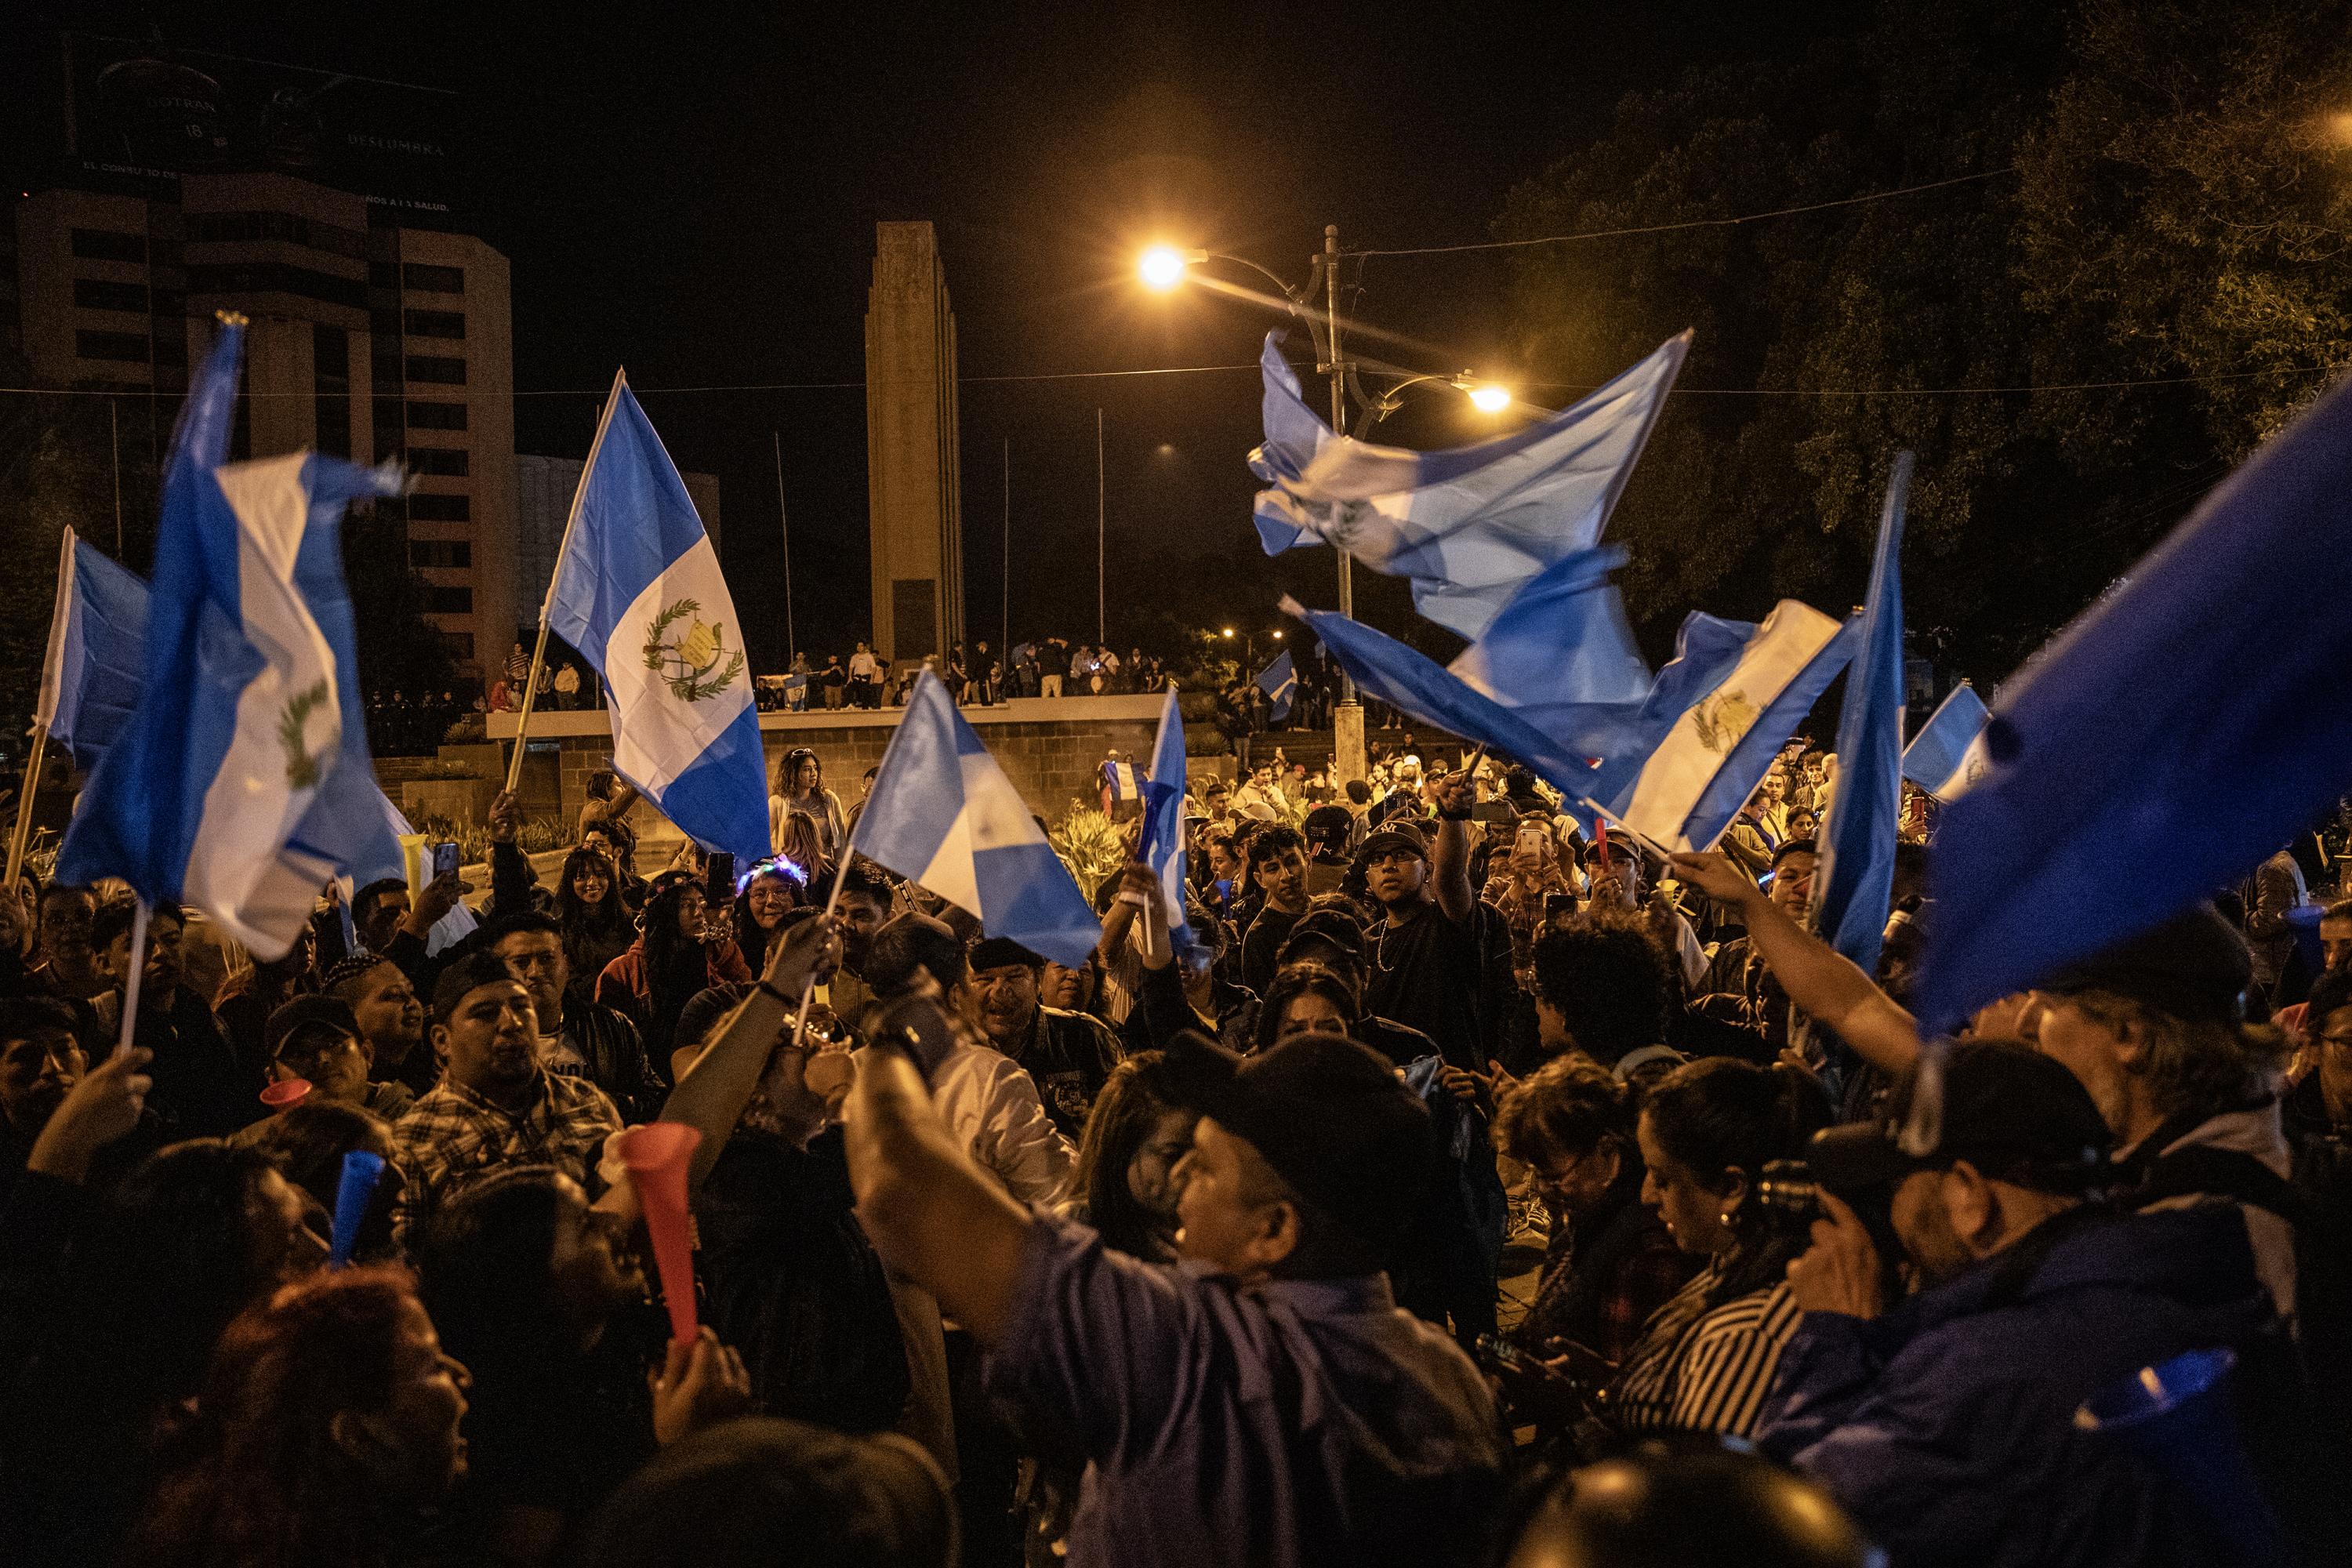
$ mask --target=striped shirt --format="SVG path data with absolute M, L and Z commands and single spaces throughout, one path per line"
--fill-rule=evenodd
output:
M 1609 1394 L 1621 1430 L 1630 1433 L 1672 1429 L 1749 1436 L 1757 1425 L 1780 1357 L 1802 1316 L 1784 1282 L 1711 1307 L 1706 1302 L 1721 1275 L 1710 1265 L 1654 1315 L 1621 1368 Z

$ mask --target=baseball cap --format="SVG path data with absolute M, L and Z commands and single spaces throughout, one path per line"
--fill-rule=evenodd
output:
M 1396 852 L 1408 853 L 1425 859 L 1429 857 L 1428 847 L 1419 835 L 1404 829 L 1391 827 L 1374 832 L 1367 837 L 1359 851 L 1363 863 L 1368 864 L 1384 855 Z
M 1883 1120 L 1830 1128 L 1815 1134 L 1807 1152 L 1815 1180 L 1834 1192 L 1854 1192 L 1965 1159 L 1990 1176 L 2042 1191 L 2072 1193 L 2096 1185 L 2105 1173 L 2114 1138 L 2085 1088 L 2063 1065 L 2019 1040 L 1966 1040 L 1952 1046 L 1944 1064 L 1940 1128 L 1933 1154 L 1917 1159 L 1904 1152 L 1898 1142 L 1917 1089 L 1920 1068 L 1916 1065 L 1897 1083 Z
M 1013 939 L 1003 937 L 983 937 L 970 945 L 967 968 L 972 973 L 1002 967 L 1015 966 L 1041 969 L 1045 962 L 1043 957 Z
M 2097 990 L 2126 996 L 2174 1016 L 2192 1020 L 2230 1021 L 2241 1016 L 2242 994 L 2252 980 L 2251 956 L 2243 937 L 2209 903 L 2201 903 L 2157 926 L 2063 966 L 2045 979 L 2038 989 L 2059 994 Z
M 304 1035 L 336 1034 L 356 1037 L 360 1032 L 353 1011 L 347 1003 L 327 995 L 301 995 L 280 1005 L 268 1016 L 263 1029 L 264 1059 L 275 1060 L 289 1041 Z
M 1343 951 L 1360 969 L 1365 962 L 1365 937 L 1361 924 L 1343 910 L 1327 907 L 1311 909 L 1292 924 L 1277 953 L 1278 962 L 1287 962 L 1297 946 L 1319 940 Z
M 1387 1058 L 1351 1038 L 1319 1033 L 1297 1034 L 1270 1050 L 1244 1058 L 1189 1030 L 1171 1042 L 1165 1056 L 1178 1100 L 1251 1144 L 1291 1188 L 1359 1242 L 1381 1253 L 1388 1251 L 1418 1210 L 1433 1148 L 1430 1115 Z

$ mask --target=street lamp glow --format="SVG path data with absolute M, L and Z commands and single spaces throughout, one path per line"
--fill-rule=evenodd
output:
M 1222 637 L 1229 640 L 1236 635 L 1234 629 L 1231 627 L 1222 628 Z
M 1495 383 L 1478 383 L 1466 389 L 1468 399 L 1475 409 L 1482 413 L 1490 415 L 1498 414 L 1509 406 L 1514 400 L 1512 392 L 1507 387 Z
M 1185 252 L 1170 246 L 1157 246 L 1145 250 L 1139 261 L 1139 271 L 1144 285 L 1156 291 L 1169 292 L 1179 287 L 1184 280 L 1187 269 L 1192 258 Z
M 1283 640 L 1284 635 L 1283 631 L 1279 629 L 1275 629 L 1271 635 L 1274 640 L 1278 641 Z

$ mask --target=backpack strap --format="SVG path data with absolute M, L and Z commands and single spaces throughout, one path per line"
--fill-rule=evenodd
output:
M 2300 1228 L 2315 1218 L 2310 1199 L 2254 1156 L 2241 1152 L 2193 1145 L 2150 1161 L 2141 1182 L 2126 1194 L 2135 1208 L 2145 1208 L 2171 1198 L 2194 1195 L 2221 1197 L 2260 1207 Z

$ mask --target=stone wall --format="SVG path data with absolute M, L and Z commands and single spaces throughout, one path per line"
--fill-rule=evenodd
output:
M 1074 800 L 1097 800 L 1100 764 L 1114 749 L 1122 759 L 1148 763 L 1164 700 L 1156 696 L 1022 700 L 963 712 L 1032 810 L 1051 823 L 1059 821 Z M 520 788 L 526 815 L 575 820 L 592 773 L 610 766 L 612 748 L 607 715 L 600 710 L 534 714 Z M 862 797 L 865 770 L 879 764 L 901 710 L 872 712 L 762 713 L 761 728 L 769 779 L 784 752 L 804 744 L 818 752 L 826 784 L 848 805 Z M 492 715 L 491 736 L 501 742 L 512 740 L 514 715 Z M 1205 773 L 1207 759 L 1195 759 L 1191 766 Z

